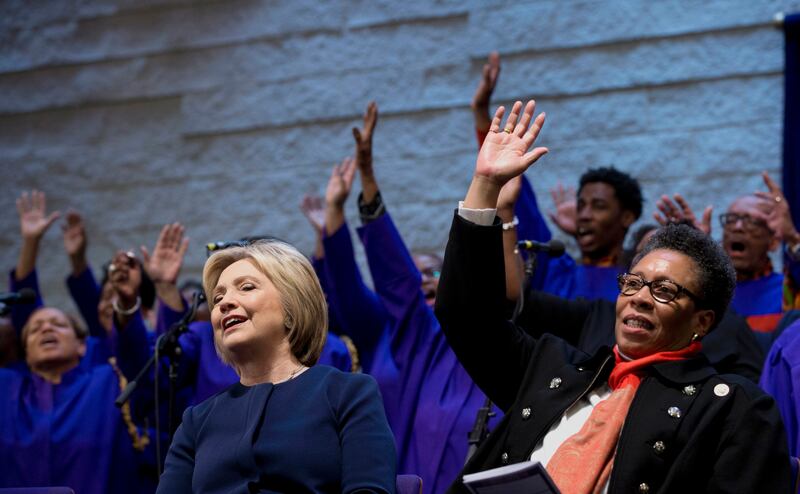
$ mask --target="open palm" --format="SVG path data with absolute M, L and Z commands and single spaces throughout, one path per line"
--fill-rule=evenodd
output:
M 512 178 L 520 175 L 538 159 L 548 152 L 547 148 L 538 147 L 528 151 L 535 141 L 544 123 L 545 113 L 539 114 L 531 125 L 532 116 L 535 109 L 535 102 L 531 100 L 527 104 L 521 118 L 518 117 L 523 104 L 519 101 L 515 103 L 505 125 L 501 131 L 500 123 L 505 112 L 504 106 L 499 107 L 495 114 L 488 134 L 480 150 L 476 165 L 476 175 L 494 182 L 497 186 L 502 186 Z
M 151 255 L 143 245 L 141 249 L 144 261 L 143 265 L 149 277 L 156 283 L 162 282 L 175 284 L 177 280 L 189 242 L 188 238 L 184 238 L 184 227 L 178 223 L 164 225 Z

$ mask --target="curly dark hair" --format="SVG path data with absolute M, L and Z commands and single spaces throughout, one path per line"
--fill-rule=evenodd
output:
M 632 265 L 637 264 L 644 256 L 658 249 L 666 249 L 681 253 L 693 260 L 698 277 L 700 288 L 698 295 L 702 301 L 697 305 L 701 308 L 713 310 L 715 319 L 711 329 L 715 328 L 722 319 L 732 297 L 736 284 L 736 274 L 729 256 L 720 245 L 709 236 L 689 224 L 675 223 L 669 223 L 657 230 L 641 251 L 633 260 Z
M 579 195 L 584 186 L 590 183 L 605 183 L 613 188 L 623 210 L 627 210 L 633 212 L 637 220 L 640 217 L 642 212 L 643 198 L 640 186 L 637 180 L 626 173 L 620 171 L 613 167 L 603 167 L 588 169 L 580 178 L 578 193 Z

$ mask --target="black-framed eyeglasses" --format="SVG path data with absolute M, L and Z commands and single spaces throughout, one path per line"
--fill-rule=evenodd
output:
M 702 299 L 681 285 L 669 279 L 662 279 L 650 281 L 645 280 L 642 276 L 631 273 L 619 274 L 617 279 L 620 292 L 624 295 L 628 296 L 633 295 L 640 291 L 645 286 L 647 286 L 652 297 L 657 301 L 665 304 L 674 300 L 679 294 L 684 293 L 697 304 L 702 303 Z
M 735 226 L 736 223 L 741 220 L 743 227 L 747 230 L 769 229 L 769 227 L 765 221 L 751 216 L 746 214 L 730 213 L 723 213 L 719 215 L 719 220 L 722 228 L 729 228 Z

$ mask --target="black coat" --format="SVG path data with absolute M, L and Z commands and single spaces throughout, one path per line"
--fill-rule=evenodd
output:
M 665 493 L 712 492 L 746 493 L 789 492 L 791 485 L 790 465 L 785 433 L 774 401 L 746 379 L 735 375 L 718 375 L 702 355 L 692 359 L 653 365 L 643 379 L 627 415 L 618 445 L 609 487 L 610 494 L 638 492 Z M 536 339 L 504 319 L 504 279 L 502 242 L 499 222 L 490 227 L 477 226 L 457 216 L 451 229 L 437 299 L 437 315 L 453 350 L 476 383 L 507 414 L 465 467 L 461 475 L 526 460 L 551 427 L 576 400 L 606 381 L 614 361 L 609 347 L 602 347 L 592 356 L 549 334 Z M 467 492 L 458 478 L 448 492 Z
M 584 299 L 569 300 L 542 292 L 529 291 L 526 296 L 520 313 L 516 321 L 519 326 L 534 336 L 539 337 L 545 332 L 558 336 L 587 353 L 592 354 L 602 347 L 614 345 L 615 303 L 604 299 L 588 301 Z M 744 318 L 729 309 L 718 326 L 703 339 L 703 353 L 717 371 L 722 374 L 739 374 L 758 384 L 765 357 L 762 348 Z

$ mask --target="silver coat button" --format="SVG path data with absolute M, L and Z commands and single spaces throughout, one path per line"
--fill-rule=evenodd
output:
M 507 464 L 508 462 L 509 457 L 507 453 L 503 452 L 501 456 L 501 460 L 503 464 Z
M 677 407 L 673 406 L 668 408 L 667 412 L 670 417 L 676 418 L 680 418 L 682 414 L 681 410 Z
M 660 454 L 664 452 L 666 448 L 664 442 L 660 441 L 656 441 L 653 446 L 653 450 L 658 454 Z
M 696 393 L 697 389 L 694 385 L 688 385 L 683 388 L 683 394 L 687 395 L 688 396 L 692 396 Z
M 714 391 L 715 395 L 719 397 L 723 397 L 729 394 L 730 390 L 729 386 L 725 384 L 718 384 L 714 387 Z
M 556 389 L 561 386 L 562 381 L 563 380 L 559 377 L 555 377 L 550 381 L 549 388 L 552 389 Z
M 639 486 L 639 492 L 644 494 L 649 493 L 650 489 L 649 485 L 646 483 L 640 483 Z
M 581 366 L 579 366 L 578 368 L 577 366 L 577 371 L 582 372 L 586 369 L 585 368 Z
M 531 417 L 531 408 L 530 408 L 527 407 L 522 409 L 521 414 L 523 419 L 526 420 Z

